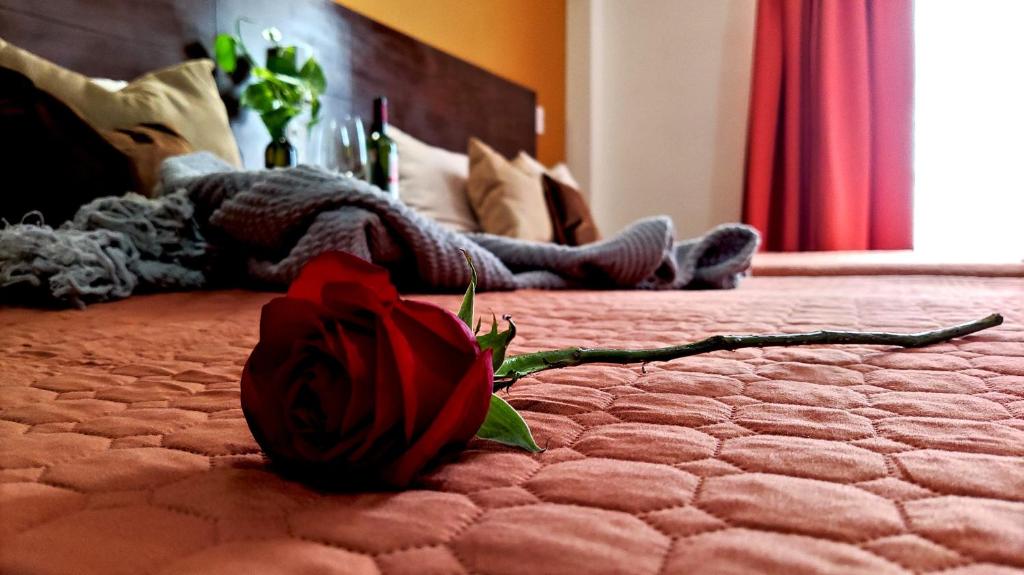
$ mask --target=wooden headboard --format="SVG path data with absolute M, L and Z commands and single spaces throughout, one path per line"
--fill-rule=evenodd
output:
M 520 150 L 535 153 L 535 93 L 352 11 L 329 0 L 0 0 L 0 37 L 59 64 L 89 76 L 128 80 L 149 71 L 208 53 L 217 31 L 233 31 L 238 17 L 252 19 L 256 29 L 275 25 L 288 41 L 308 44 L 324 67 L 329 83 L 324 103 L 325 114 L 337 118 L 356 113 L 369 122 L 373 97 L 384 94 L 390 99 L 391 122 L 416 137 L 434 145 L 464 153 L 469 136 L 476 136 L 510 157 Z M 252 113 L 240 113 L 231 121 L 248 167 L 259 166 L 268 136 Z

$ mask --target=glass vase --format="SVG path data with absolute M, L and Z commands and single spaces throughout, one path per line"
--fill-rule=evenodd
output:
M 266 148 L 265 153 L 265 167 L 269 169 L 274 168 L 283 168 L 297 166 L 297 150 L 284 135 L 271 141 Z

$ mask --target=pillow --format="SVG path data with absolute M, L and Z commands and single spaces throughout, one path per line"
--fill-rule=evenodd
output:
M 34 86 L 28 78 L 16 71 L 0 68 L 0 155 L 0 171 L 4 178 L 0 200 L 0 216 L 11 223 L 19 223 L 28 212 L 37 211 L 42 214 L 43 222 L 54 227 L 71 218 L 82 204 L 101 196 L 122 194 L 133 187 L 131 162 L 73 110 L 56 98 Z
M 404 203 L 422 215 L 432 218 L 450 229 L 463 232 L 476 232 L 481 230 L 474 215 L 467 196 L 466 187 L 469 171 L 468 156 L 428 145 L 391 126 L 388 133 L 396 143 L 399 151 L 399 181 L 400 197 Z
M 520 151 L 512 163 L 518 168 L 538 178 L 543 174 L 547 173 L 557 180 L 578 190 L 580 186 L 574 178 L 566 164 L 560 163 L 550 168 L 546 168 L 544 165 L 524 151 Z
M 154 197 L 160 179 L 160 170 L 163 160 L 169 157 L 190 153 L 193 149 L 184 138 L 164 126 L 156 124 L 142 124 L 135 127 L 102 132 L 103 137 L 129 159 L 132 165 L 133 185 L 132 190 L 148 197 Z
M 514 166 L 502 156 L 476 138 L 471 138 L 469 142 L 469 175 L 467 190 L 470 203 L 484 232 L 527 240 L 551 242 L 553 232 L 542 189 L 540 179 L 530 175 Z
M 543 174 L 542 179 L 546 203 L 552 224 L 555 243 L 571 246 L 576 246 L 598 241 L 600 237 L 596 224 L 583 196 L 577 189 L 562 182 L 547 174 Z
M 127 86 L 128 82 L 120 80 L 116 80 L 104 78 L 90 78 L 90 81 L 94 84 L 110 92 L 115 92 L 119 91 Z
M 85 76 L 66 69 L 14 46 L 0 39 L 0 67 L 12 69 L 25 75 L 40 89 L 50 93 L 71 107 L 97 130 L 116 130 L 149 123 L 164 125 L 182 136 L 194 149 L 211 151 L 235 166 L 241 166 L 238 148 L 230 128 L 225 107 L 220 98 L 213 76 L 213 63 L 209 60 L 192 60 L 141 76 L 118 91 L 111 92 Z

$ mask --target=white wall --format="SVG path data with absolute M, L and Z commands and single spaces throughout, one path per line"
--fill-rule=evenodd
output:
M 608 236 L 637 218 L 658 214 L 672 215 L 680 238 L 696 235 L 719 223 L 740 220 L 755 8 L 756 0 L 567 0 L 567 162 L 590 195 L 593 211 L 603 232 Z

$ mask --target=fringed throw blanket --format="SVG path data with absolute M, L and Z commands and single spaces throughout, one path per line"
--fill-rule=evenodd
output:
M 747 270 L 759 240 L 752 227 L 725 224 L 698 238 L 676 243 L 671 219 L 664 217 L 643 218 L 608 240 L 576 248 L 481 234 L 460 234 L 446 229 L 362 181 L 307 167 L 268 171 L 237 171 L 209 154 L 201 153 L 168 159 L 163 166 L 163 196 L 152 201 L 133 194 L 99 199 L 81 208 L 74 219 L 58 229 L 28 224 L 10 225 L 0 231 L 0 295 L 5 300 L 23 296 L 74 304 L 125 297 L 138 290 L 195 288 L 213 283 L 240 283 L 244 279 L 281 286 L 289 282 L 307 260 L 326 250 L 344 250 L 389 268 L 397 283 L 408 290 L 461 291 L 470 279 L 461 249 L 471 254 L 479 271 L 479 289 L 498 290 L 521 288 L 621 288 L 674 289 L 689 287 L 731 288 Z

